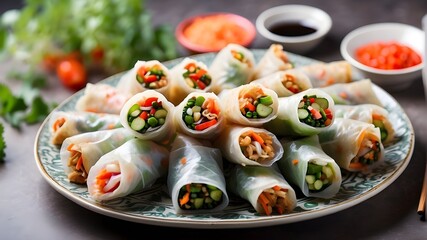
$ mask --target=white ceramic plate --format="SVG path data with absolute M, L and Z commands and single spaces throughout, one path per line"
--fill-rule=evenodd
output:
M 238 198 L 231 198 L 229 206 L 223 211 L 213 215 L 194 215 L 182 216 L 176 215 L 169 197 L 167 193 L 165 184 L 159 183 L 144 192 L 130 195 L 126 197 L 110 201 L 106 204 L 97 203 L 90 198 L 86 187 L 69 182 L 63 170 L 58 147 L 51 144 L 51 133 L 48 126 L 49 116 L 42 124 L 36 137 L 35 146 L 35 159 L 42 175 L 54 189 L 76 203 L 95 212 L 112 217 L 129 221 L 154 225 L 175 227 L 198 228 L 242 228 L 268 226 L 297 222 L 320 217 L 340 211 L 362 202 L 379 193 L 397 179 L 407 166 L 411 158 L 414 147 L 414 132 L 411 122 L 396 100 L 385 91 L 374 85 L 374 90 L 385 106 L 390 112 L 391 121 L 394 125 L 398 141 L 385 149 L 385 164 L 369 174 L 353 173 L 344 173 L 340 190 L 334 198 L 326 200 L 317 198 L 300 197 L 296 208 L 292 213 L 285 215 L 263 216 L 256 213 L 250 204 Z M 78 92 L 62 103 L 55 111 L 73 111 L 76 101 L 83 94 L 83 90 Z M 304 57 L 289 53 L 290 59 L 298 66 L 309 64 L 317 61 Z M 208 53 L 191 56 L 208 64 L 214 59 L 214 53 Z M 116 85 L 122 73 L 111 76 L 102 82 Z M 261 58 L 266 50 L 252 50 L 257 61 Z M 169 68 L 183 60 L 177 59 L 163 63 Z

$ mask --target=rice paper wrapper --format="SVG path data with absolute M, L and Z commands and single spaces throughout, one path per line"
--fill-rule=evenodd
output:
M 158 179 L 167 175 L 169 151 L 164 147 L 157 144 L 152 141 L 148 141 L 134 138 L 126 143 L 105 155 L 93 166 L 89 173 L 87 184 L 89 193 L 92 198 L 97 201 L 105 201 L 114 199 L 145 190 L 153 185 Z M 97 183 L 97 176 L 105 169 L 112 164 L 118 165 L 120 172 L 115 177 L 109 180 L 120 183 L 114 191 L 105 193 Z
M 272 74 L 276 72 L 281 71 L 292 69 L 293 67 L 287 55 L 283 50 L 283 46 L 280 44 L 272 44 L 259 61 L 254 70 L 253 79 L 258 79 Z
M 387 136 L 382 140 L 383 144 L 386 145 L 392 143 L 394 139 L 395 135 L 395 131 L 390 120 L 389 116 L 389 112 L 384 108 L 380 106 L 373 104 L 360 104 L 356 105 L 335 105 L 335 114 L 337 118 L 347 118 L 357 120 L 368 123 L 373 123 L 375 119 L 379 120 L 383 122 L 385 131 L 387 132 Z
M 252 77 L 255 65 L 255 59 L 252 52 L 248 49 L 240 45 L 231 43 L 219 51 L 216 55 L 212 63 L 209 67 L 209 71 L 212 75 L 212 79 L 214 80 L 215 84 L 213 87 L 213 91 L 217 94 L 225 89 L 232 89 L 241 85 L 249 83 Z M 245 63 L 238 60 L 233 56 L 232 51 L 234 51 L 242 53 L 247 62 Z
M 268 122 L 263 125 L 265 128 L 278 136 L 283 137 L 302 137 L 314 135 L 326 130 L 332 125 L 335 119 L 335 105 L 333 99 L 325 92 L 319 89 L 312 88 L 291 96 L 287 97 L 279 98 L 279 103 L 278 114 L 276 118 Z M 305 95 L 315 95 L 319 98 L 325 98 L 328 102 L 328 108 L 330 109 L 332 116 L 331 124 L 327 126 L 323 127 L 314 127 L 300 121 L 298 115 L 298 105 Z
M 304 91 L 312 87 L 310 79 L 302 71 L 294 69 L 283 71 L 279 71 L 263 77 L 256 80 L 252 81 L 252 83 L 257 83 L 262 85 L 267 88 L 271 89 L 277 93 L 278 97 L 286 97 L 296 94 L 284 86 L 286 79 L 293 79 L 294 83 L 299 87 L 299 91 Z
M 67 175 L 74 171 L 75 166 L 69 166 L 69 161 L 71 157 L 71 153 L 68 149 L 72 144 L 80 152 L 83 162 L 83 166 L 87 174 L 90 170 L 103 155 L 117 148 L 134 137 L 129 131 L 123 128 L 116 128 L 118 129 L 107 130 L 103 130 L 79 134 L 68 138 L 64 141 L 60 149 L 60 156 L 64 171 Z
M 380 135 L 380 130 L 372 124 L 367 123 L 356 120 L 350 119 L 337 118 L 332 127 L 325 131 L 319 133 L 319 141 L 324 151 L 336 161 L 341 168 L 354 172 L 360 170 L 355 170 L 350 167 L 351 160 L 357 155 L 361 148 L 361 137 L 367 134 L 372 134 L 380 144 L 380 155 L 378 161 L 363 170 L 365 173 L 370 171 L 384 160 L 384 150 Z
M 324 87 L 339 83 L 347 83 L 352 81 L 352 72 L 351 65 L 346 61 L 333 61 L 335 62 L 323 63 L 315 63 L 297 68 L 301 70 L 308 76 L 312 83 L 313 87 L 317 88 Z
M 263 212 L 261 205 L 257 202 L 260 195 L 265 189 L 269 189 L 277 185 L 284 189 L 288 189 L 287 196 L 290 203 L 289 210 L 292 211 L 297 205 L 296 193 L 279 171 L 275 163 L 272 167 L 246 166 L 234 165 L 227 176 L 228 187 L 231 192 L 244 199 L 248 200 L 257 212 Z
M 173 81 L 171 81 L 171 88 L 169 96 L 169 100 L 175 105 L 180 104 L 183 100 L 189 94 L 193 92 L 204 93 L 211 92 L 214 84 L 213 80 L 208 67 L 205 63 L 188 57 L 187 56 L 184 60 L 170 70 Z M 185 68 L 187 65 L 193 63 L 199 68 L 207 71 L 207 75 L 211 76 L 211 80 L 210 84 L 203 89 L 193 87 L 189 85 L 183 75 L 187 71 Z
M 80 111 L 102 113 L 119 114 L 122 108 L 125 103 L 132 95 L 120 91 L 117 88 L 107 84 L 99 83 L 96 84 L 88 83 L 85 88 L 84 93 L 76 102 L 75 110 Z
M 228 207 L 229 200 L 226 189 L 226 184 L 222 169 L 222 159 L 220 150 L 218 149 L 202 146 L 185 146 L 172 151 L 171 150 L 169 162 L 169 171 L 167 183 L 173 206 L 177 214 L 195 214 L 216 213 L 222 211 L 227 205 Z M 223 192 L 222 203 L 212 209 L 185 210 L 180 208 L 179 203 L 179 192 L 182 187 L 192 183 L 199 183 L 213 185 Z M 180 161 L 185 157 L 186 161 Z
M 238 124 L 246 126 L 259 127 L 268 122 L 276 118 L 278 113 L 279 103 L 279 99 L 276 92 L 260 84 L 254 83 L 249 83 L 230 90 L 225 90 L 218 95 L 220 99 L 223 104 L 223 114 L 226 116 L 227 122 Z M 240 108 L 240 104 L 239 100 L 242 92 L 256 92 L 260 89 L 264 94 L 272 97 L 273 103 L 268 107 L 271 107 L 273 111 L 267 117 L 263 118 L 248 118 L 241 113 Z
M 363 79 L 359 80 L 349 83 L 338 83 L 330 86 L 319 88 L 329 94 L 332 98 L 336 104 L 348 105 L 367 104 L 374 104 L 383 107 L 383 105 L 376 94 L 373 88 L 374 86 L 370 79 Z
M 223 131 L 220 136 L 215 143 L 219 148 L 225 158 L 229 161 L 240 165 L 247 166 L 262 166 L 266 167 L 270 166 L 281 158 L 284 152 L 282 147 L 279 141 L 275 135 L 267 130 L 262 128 L 248 127 L 241 126 L 237 125 L 228 125 Z M 271 137 L 272 141 L 272 148 L 274 152 L 274 156 L 269 159 L 266 159 L 262 161 L 257 161 L 247 158 L 242 151 L 242 147 L 240 145 L 240 136 L 245 133 L 251 131 L 258 133 L 264 133 Z
M 161 93 L 157 91 L 153 90 L 146 90 L 146 91 L 135 94 L 132 98 L 127 101 L 123 107 L 120 113 L 120 120 L 122 125 L 135 136 L 143 140 L 152 140 L 160 143 L 164 143 L 168 144 L 173 137 L 175 133 L 175 128 L 173 116 L 174 114 L 174 105 L 167 100 L 165 96 Z M 144 133 L 140 133 L 132 129 L 128 121 L 128 113 L 131 107 L 142 100 L 144 100 L 152 97 L 155 97 L 162 102 L 162 107 L 167 111 L 167 115 L 165 119 L 165 123 L 156 129 L 152 131 L 148 131 Z
M 285 179 L 299 187 L 304 195 L 308 197 L 315 197 L 327 199 L 334 197 L 339 191 L 342 181 L 342 177 L 340 168 L 333 158 L 332 158 L 323 151 L 319 142 L 317 135 L 307 137 L 298 139 L 299 140 L 282 139 L 281 143 L 286 154 L 277 162 L 277 164 Z M 332 167 L 334 177 L 331 184 L 321 191 L 310 191 L 306 182 L 307 169 L 310 162 L 319 165 L 328 165 Z M 294 159 L 298 161 L 296 165 Z
M 72 136 L 83 133 L 88 132 L 118 128 L 122 127 L 120 122 L 120 118 L 118 114 L 109 114 L 86 112 L 78 112 L 76 111 L 72 112 L 58 111 L 54 111 L 50 117 L 49 122 L 49 126 L 51 126 L 52 138 L 52 143 L 56 145 L 62 144 L 65 139 Z
M 164 95 L 168 96 L 171 85 L 171 75 L 169 70 L 167 67 L 157 60 L 144 61 L 138 60 L 134 65 L 134 67 L 124 74 L 120 79 L 117 85 L 117 89 L 122 92 L 129 94 L 132 96 L 136 94 L 150 89 L 151 88 L 146 88 L 140 83 L 138 81 L 136 77 L 139 68 L 143 66 L 150 68 L 154 66 L 159 66 L 166 78 L 167 84 L 164 86 L 155 90 Z
M 201 92 L 192 92 L 175 108 L 174 115 L 174 120 L 176 127 L 177 131 L 183 133 L 192 137 L 204 139 L 213 139 L 217 137 L 221 132 L 225 124 L 225 117 L 222 111 L 222 105 L 217 95 L 212 92 L 207 93 Z M 220 108 L 220 112 L 217 116 L 217 120 L 216 124 L 207 128 L 203 130 L 198 130 L 192 129 L 187 126 L 183 117 L 183 111 L 187 104 L 188 100 L 194 97 L 196 98 L 200 96 L 204 96 L 205 100 L 211 99 L 216 102 L 216 105 Z M 202 108 L 201 113 L 205 110 Z M 207 109 L 204 111 L 208 111 Z

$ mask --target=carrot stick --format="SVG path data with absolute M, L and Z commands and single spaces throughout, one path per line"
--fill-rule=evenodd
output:
M 78 160 L 77 159 L 76 168 L 77 170 L 81 170 L 80 169 L 83 163 L 83 159 L 81 155 L 80 156 Z
M 264 145 L 264 141 L 262 137 L 256 133 L 254 132 L 252 132 L 251 135 L 252 139 L 253 139 L 258 142 L 262 145 Z
M 268 200 L 264 194 L 265 193 L 261 193 L 259 196 L 258 201 L 261 205 L 263 207 L 264 211 L 267 214 L 265 215 L 269 215 L 272 213 L 269 210 L 268 205 L 269 201 Z
M 180 206 L 181 206 L 187 203 L 190 199 L 190 193 L 188 192 L 186 193 L 185 193 L 183 197 L 180 199 L 179 198 Z

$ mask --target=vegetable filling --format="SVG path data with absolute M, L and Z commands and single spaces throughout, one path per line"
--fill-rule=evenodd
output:
M 194 63 L 190 63 L 185 66 L 185 70 L 186 70 L 183 74 L 185 81 L 191 88 L 204 90 L 205 88 L 211 84 L 211 77 L 208 73 L 207 70 L 201 68 Z
M 260 206 L 261 206 L 263 211 L 266 215 L 270 215 L 274 212 L 278 213 L 279 214 L 290 213 L 292 204 L 287 196 L 288 189 L 282 188 L 281 187 L 276 185 L 274 187 L 263 190 L 263 191 L 259 196 L 257 201 Z
M 374 126 L 379 128 L 380 130 L 381 137 L 381 141 L 383 141 L 383 142 L 387 139 L 388 135 L 388 132 L 384 123 L 384 120 L 382 116 L 377 115 L 373 115 L 373 122 Z
M 249 119 L 264 118 L 268 117 L 273 111 L 272 105 L 273 103 L 273 99 L 270 95 L 266 95 L 261 88 L 257 87 L 246 89 L 242 90 L 239 95 L 239 107 L 242 115 Z
M 187 184 L 183 186 L 180 190 L 178 198 L 179 202 L 180 209 L 190 210 L 203 209 L 212 209 L 216 207 L 222 203 L 223 199 L 223 192 L 215 186 L 206 184 L 198 183 L 190 183 L 192 184 Z
M 120 184 L 121 179 L 121 175 L 120 166 L 116 163 L 111 163 L 106 165 L 104 169 L 102 169 L 96 177 L 96 184 L 98 191 L 104 194 L 104 193 L 108 193 L 112 192 L 118 188 Z
M 163 71 L 159 65 L 155 65 L 150 68 L 151 67 L 141 66 L 137 71 L 136 80 L 141 84 L 142 84 L 144 88 L 153 89 L 159 89 L 167 85 L 168 82 L 166 76 Z
M 256 133 L 253 131 L 248 131 L 244 133 L 239 137 L 239 143 L 241 150 L 245 157 L 249 159 L 257 162 L 261 162 L 271 160 L 275 155 L 273 145 L 273 141 L 272 137 L 268 134 L 263 132 Z
M 248 65 L 248 67 L 252 67 L 252 65 L 251 61 L 247 58 L 246 57 L 242 52 L 234 50 L 231 50 L 231 53 L 234 58 L 239 61 L 243 63 Z
M 314 95 L 311 96 L 305 95 L 298 105 L 298 117 L 300 121 L 304 123 L 313 127 L 324 127 L 329 126 L 332 122 L 333 114 L 332 116 L 332 111 L 328 108 L 329 106 L 328 100 L 325 98 L 321 98 Z
M 305 180 L 308 186 L 309 190 L 314 192 L 321 191 L 328 187 L 332 182 L 334 178 L 334 172 L 332 167 L 330 164 L 324 165 L 320 165 L 310 162 L 308 164 Z
M 68 160 L 68 165 L 71 169 L 70 173 L 68 175 L 69 180 L 74 183 L 81 184 L 85 184 L 88 174 L 84 167 L 83 162 L 83 158 L 80 147 L 74 144 L 70 144 L 67 148 L 68 149 L 66 150 L 70 152 L 70 156 Z
M 294 76 L 293 76 L 289 74 L 284 74 L 282 81 L 283 86 L 291 92 L 296 94 L 302 91 L 302 88 L 297 84 L 295 79 Z
M 350 168 L 357 170 L 362 170 L 365 166 L 370 165 L 378 161 L 381 155 L 381 149 L 380 142 L 376 140 L 376 137 L 370 134 L 367 137 L 366 135 L 362 133 L 362 134 L 358 141 L 361 143 L 357 144 L 360 146 L 358 154 L 351 160 L 350 164 Z
M 168 113 L 167 110 L 162 107 L 162 102 L 156 97 L 150 97 L 135 104 L 129 109 L 128 114 L 128 122 L 131 128 L 136 131 L 140 133 L 152 132 L 160 128 L 165 122 L 166 117 Z
M 215 99 L 210 98 L 206 99 L 202 96 L 194 97 L 190 98 L 187 103 L 183 110 L 182 114 L 182 118 L 187 127 L 194 130 L 198 131 L 202 131 L 216 125 L 218 121 L 220 110 L 218 103 Z

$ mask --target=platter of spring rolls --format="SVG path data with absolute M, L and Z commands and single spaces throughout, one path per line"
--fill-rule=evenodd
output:
M 91 83 L 58 106 L 41 125 L 35 141 L 35 159 L 42 175 L 54 189 L 81 206 L 103 215 L 138 223 L 185 228 L 242 228 L 278 225 L 322 217 L 354 206 L 381 192 L 400 176 L 410 161 L 414 147 L 414 132 L 409 118 L 393 97 L 367 79 L 357 78 L 346 61 L 323 62 L 283 51 L 281 45 L 273 44 L 267 49 L 250 49 L 234 44 L 230 44 L 218 52 L 194 55 L 165 62 L 154 60 L 136 62 L 133 68 L 110 77 L 95 84 Z

